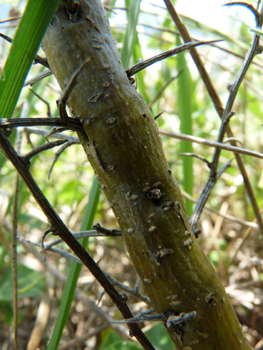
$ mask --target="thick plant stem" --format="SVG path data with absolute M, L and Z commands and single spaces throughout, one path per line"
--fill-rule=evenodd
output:
M 79 118 L 83 125 L 83 131 L 78 133 L 79 138 L 104 192 L 115 214 L 122 232 L 132 261 L 143 283 L 147 294 L 157 313 L 171 312 L 175 314 L 196 311 L 196 316 L 178 325 L 169 324 L 168 331 L 175 344 L 177 349 L 251 349 L 245 338 L 228 297 L 210 262 L 200 249 L 192 232 L 186 215 L 183 198 L 177 183 L 166 161 L 155 121 L 143 99 L 130 83 L 122 66 L 102 4 L 99 0 L 79 0 L 79 7 L 73 16 L 64 2 L 61 3 L 44 39 L 43 46 L 51 68 L 63 90 L 72 75 L 84 62 L 89 60 L 79 76 L 68 103 L 73 117 Z

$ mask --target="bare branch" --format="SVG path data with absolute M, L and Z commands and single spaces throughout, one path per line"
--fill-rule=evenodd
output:
M 249 2 L 237 1 L 235 2 L 228 3 L 221 5 L 224 6 L 231 6 L 236 5 L 243 6 L 250 10 L 254 15 L 257 22 L 261 21 L 260 20 L 260 13 L 253 5 L 248 3 Z
M 127 70 L 126 71 L 127 75 L 129 78 L 137 73 L 153 64 L 166 58 L 177 54 L 201 45 L 218 42 L 223 41 L 221 40 L 212 40 L 210 41 L 205 41 L 189 42 L 185 44 L 183 44 L 173 49 L 165 51 L 160 54 L 146 60 L 142 62 L 140 62 Z
M 137 288 L 133 289 L 124 284 L 120 282 L 110 275 L 104 271 L 103 272 L 108 279 L 113 285 L 117 286 L 122 290 L 131 294 L 137 297 L 147 304 L 147 305 L 151 305 L 149 299 L 140 293 L 139 292 Z M 63 240 L 55 240 L 45 247 L 45 251 L 49 250 L 62 256 L 70 260 L 72 260 L 80 264 L 82 264 L 81 260 L 79 259 L 75 256 L 71 254 L 56 248 L 53 248 L 55 242 L 57 244 L 63 242 Z M 38 243 L 32 242 L 21 237 L 18 239 L 21 241 L 27 242 L 34 245 L 38 247 L 42 246 Z M 88 236 L 86 235 L 80 235 L 75 233 L 73 236 L 78 239 L 81 238 Z M 90 237 L 91 235 L 92 234 L 87 235 Z M 96 235 L 97 237 L 100 235 Z
M 46 271 L 50 273 L 60 282 L 64 284 L 66 283 L 66 277 L 56 269 L 55 269 L 53 265 L 47 262 L 43 261 L 42 255 L 35 249 L 32 244 L 28 244 L 27 240 L 21 237 L 16 237 L 21 243 L 25 249 L 29 252 L 42 264 Z M 77 287 L 75 294 L 77 300 L 81 300 L 84 304 L 94 312 L 106 322 L 111 323 L 112 320 L 110 316 L 100 308 L 83 292 Z M 130 340 L 130 338 L 122 328 L 116 325 L 112 324 L 110 325 L 123 339 Z M 4 225 L 7 230 L 10 231 L 10 225 L 5 221 Z
M 33 77 L 33 78 L 26 80 L 25 84 L 24 82 L 24 87 L 29 85 L 32 86 L 37 82 L 53 74 L 50 69 L 40 73 Z
M 0 144 L 6 156 L 12 163 L 17 170 L 40 207 L 45 214 L 52 228 L 74 252 L 102 286 L 125 318 L 129 318 L 133 317 L 131 312 L 127 306 L 126 302 L 118 292 L 112 285 L 96 263 L 89 254 L 75 238 L 74 238 L 69 230 L 53 208 L 36 183 L 28 169 L 22 160 L 17 154 L 10 142 L 4 137 L 2 132 L 0 132 Z M 137 324 L 128 324 L 129 328 L 138 341 L 143 345 L 145 349 L 154 350 L 154 348 Z
M 36 55 L 35 58 L 34 62 L 37 63 L 39 63 L 44 66 L 48 68 L 49 68 L 49 66 L 46 58 L 44 58 L 38 55 Z M 12 43 L 13 39 L 12 39 L 6 35 L 2 33 L 0 33 L 0 37 L 1 37 L 10 43 Z
M 90 62 L 91 59 L 89 57 L 73 74 L 67 84 L 62 93 L 62 95 L 60 99 L 58 101 L 58 105 L 59 113 L 63 123 L 67 126 L 69 117 L 67 114 L 66 109 L 66 104 L 69 97 L 74 87 L 77 83 L 77 78 L 82 70 L 86 65 L 86 64 Z
M 50 168 L 48 174 L 48 179 L 50 178 L 51 174 L 52 171 L 55 164 L 57 160 L 64 150 L 74 144 L 79 143 L 74 141 L 65 140 L 64 142 L 66 142 L 63 146 L 59 148 L 59 150 L 55 153 L 55 157 L 54 157 L 52 162 L 50 166 Z
M 59 140 L 57 141 L 49 142 L 49 143 L 42 145 L 38 147 L 25 155 L 26 156 L 21 157 L 21 158 L 25 165 L 29 165 L 30 161 L 30 159 L 41 152 L 45 151 L 46 150 L 51 149 L 51 148 L 59 146 L 68 141 L 66 140 Z
M 162 129 L 159 129 L 159 134 L 179 139 L 184 140 L 191 142 L 193 142 L 211 147 L 214 147 L 219 149 L 231 151 L 235 153 L 239 153 L 251 156 L 258 158 L 263 159 L 263 154 L 258 152 L 253 151 L 248 149 L 242 148 L 239 147 L 226 145 L 227 144 L 204 139 L 199 137 L 195 137 L 195 136 L 177 133 L 171 131 L 167 131 Z M 231 139 L 229 140 L 225 140 L 225 142 L 230 141 L 230 142 L 234 140 Z M 236 139 L 235 140 L 237 142 L 241 142 Z
M 211 169 L 211 163 L 205 159 L 206 158 L 202 156 L 194 153 L 179 153 L 179 155 L 191 157 L 194 157 L 206 163 L 209 169 L 210 167 Z
M 5 119 L 7 118 L 0 119 L 0 129 L 9 129 L 17 127 L 21 127 L 26 126 L 24 127 L 33 126 L 42 126 L 59 127 L 63 127 L 66 131 L 66 129 L 74 131 L 81 130 L 81 125 L 80 120 L 69 117 L 67 121 L 66 127 L 61 119 L 62 118 L 19 118 Z
M 212 100 L 220 118 L 222 118 L 224 109 L 221 101 L 217 93 L 201 59 L 196 49 L 194 47 L 190 52 L 190 53 L 199 71 L 201 77 Z M 257 202 L 256 198 L 255 196 L 245 168 L 244 163 L 240 155 L 236 153 L 235 155 L 238 166 L 243 178 L 246 190 L 250 199 L 251 203 L 257 219 L 261 232 L 263 232 L 263 222 Z M 192 40 L 185 26 L 182 22 L 173 5 L 171 0 L 164 0 L 165 4 L 181 35 L 185 43 Z M 260 13 L 261 15 L 259 20 L 256 20 L 256 27 L 261 27 L 262 23 L 262 3 Z M 257 43 L 253 49 L 250 48 L 249 52 L 253 52 L 257 49 L 258 43 L 258 36 L 254 34 L 254 39 Z M 227 131 L 227 135 L 230 137 L 234 137 L 232 130 L 228 126 Z M 232 140 L 231 144 L 236 147 L 236 142 Z M 247 60 L 245 57 L 245 63 Z M 228 112 L 232 109 L 230 108 Z

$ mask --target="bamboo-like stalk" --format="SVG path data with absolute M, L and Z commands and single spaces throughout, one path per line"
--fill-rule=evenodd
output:
M 81 143 L 120 225 L 132 261 L 140 276 L 151 302 L 157 313 L 171 312 L 176 314 L 196 311 L 196 316 L 178 325 L 169 324 L 168 331 L 175 344 L 177 349 L 251 349 L 243 334 L 235 313 L 227 295 L 211 264 L 199 247 L 189 225 L 180 189 L 166 161 L 156 123 L 145 102 L 129 82 L 121 63 L 102 4 L 100 0 L 80 1 L 74 17 L 62 1 L 45 36 L 43 44 L 50 66 L 62 89 L 64 88 L 74 72 L 88 59 L 88 62 L 81 73 L 69 99 L 70 112 L 83 123 L 83 132 L 78 132 Z

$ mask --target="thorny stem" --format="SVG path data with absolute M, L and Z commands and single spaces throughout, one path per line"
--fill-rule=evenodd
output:
M 173 49 L 168 50 L 158 55 L 152 57 L 137 64 L 126 70 L 127 76 L 130 77 L 136 74 L 140 71 L 159 61 L 160 61 L 169 57 L 185 51 L 185 50 L 189 50 L 194 47 L 206 44 L 209 44 L 220 41 L 222 40 L 214 40 L 212 41 L 204 41 L 190 42 L 179 46 Z
M 80 1 L 80 10 L 77 22 L 72 22 L 66 12 L 62 1 L 42 43 L 50 66 L 62 89 L 75 71 L 89 56 L 91 60 L 82 72 L 68 102 L 69 111 L 83 123 L 83 132 L 77 132 L 80 140 L 120 226 L 131 259 L 140 277 L 150 301 L 158 314 L 166 312 L 182 313 L 196 311 L 197 317 L 186 321 L 182 328 L 172 324 L 167 330 L 178 349 L 182 350 L 190 347 L 195 350 L 222 347 L 240 350 L 240 341 L 244 349 L 250 349 L 240 330 L 240 326 L 230 302 L 220 281 L 213 268 L 197 243 L 188 221 L 183 199 L 178 184 L 172 175 L 165 157 L 155 121 L 145 102 L 129 82 L 120 60 L 102 3 L 98 0 Z
M 222 118 L 224 111 L 223 105 L 217 93 L 201 59 L 196 49 L 194 48 L 189 51 L 199 71 L 200 75 L 213 102 L 218 115 Z M 240 155 L 236 153 L 235 156 L 240 172 L 243 176 L 244 184 L 252 205 L 261 232 L 263 233 L 263 223 L 259 208 L 250 182 L 245 168 L 243 160 Z M 171 0 L 164 0 L 165 4 L 181 35 L 185 43 L 192 40 L 187 29 L 184 24 L 183 24 L 172 3 Z M 233 84 L 234 88 L 229 97 L 229 102 L 225 108 L 229 110 L 223 115 L 225 116 L 231 111 L 232 105 L 234 101 L 237 91 L 236 87 L 238 88 L 243 78 L 241 74 L 241 79 L 237 87 Z M 204 204 L 202 204 L 199 210 L 197 206 L 193 215 L 191 224 L 195 227 L 203 209 Z M 253 52 L 250 48 L 248 55 L 246 57 L 242 67 L 240 71 L 239 76 L 243 69 L 247 70 L 248 67 L 251 62 L 253 57 L 248 57 L 249 53 L 255 55 L 255 47 Z M 262 4 L 259 18 L 256 18 L 256 24 L 258 28 L 262 26 Z M 228 125 L 227 130 L 227 134 L 230 138 L 234 136 L 232 130 Z M 255 34 L 253 40 L 252 45 L 259 40 L 259 35 Z M 231 145 L 236 146 L 238 145 L 234 140 L 231 141 Z M 246 62 L 248 63 L 248 66 L 243 67 Z M 236 79 L 236 84 L 238 81 Z M 202 199 L 200 195 L 200 200 Z
M 256 53 L 258 47 L 259 41 L 259 35 L 254 34 L 249 50 L 241 67 L 234 83 L 234 84 L 229 87 L 230 92 L 222 118 L 222 121 L 218 136 L 217 142 L 222 142 L 226 133 L 230 119 L 235 113 L 231 111 L 239 88 L 252 61 Z M 209 178 L 200 196 L 191 219 L 191 225 L 193 230 L 194 230 L 200 217 L 202 211 L 205 205 L 216 182 L 218 177 L 216 172 L 218 167 L 219 158 L 221 151 L 220 149 L 216 148 L 214 152 L 213 158 L 211 163 L 212 165 L 210 172 Z M 257 16 L 256 18 L 256 25 L 260 24 Z

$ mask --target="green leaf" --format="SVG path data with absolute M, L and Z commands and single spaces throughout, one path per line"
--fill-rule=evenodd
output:
M 126 341 L 121 341 L 108 346 L 102 350 L 124 350 L 122 349 L 129 350 L 142 350 L 142 347 L 134 343 Z
M 118 343 L 123 342 L 122 338 L 116 333 L 115 332 L 111 330 L 108 333 L 108 329 L 106 330 L 104 330 L 103 333 L 105 333 L 106 331 L 107 334 L 103 340 L 100 346 L 99 350 L 104 350 L 113 345 Z
M 18 298 L 21 299 L 27 297 L 41 297 L 43 294 L 44 286 L 43 279 L 43 275 L 40 275 L 39 272 L 32 270 L 21 264 L 18 264 L 17 268 L 18 276 L 18 281 L 17 279 L 18 287 Z M 4 276 L 0 280 L 0 301 L 12 301 L 13 293 L 12 270 L 10 266 Z
M 142 347 L 132 342 L 126 341 L 121 340 L 121 339 L 116 333 L 112 332 L 110 333 L 109 333 L 101 345 L 99 349 L 100 350 L 124 350 L 122 349 L 129 350 L 140 350 L 143 348 Z
M 144 82 L 145 71 L 143 70 L 136 74 L 138 90 L 139 92 L 143 97 L 146 103 L 149 104 L 150 100 L 148 96 L 147 97 L 146 88 Z M 139 40 L 138 34 L 136 33 L 134 49 L 133 54 L 134 58 L 134 62 L 136 62 L 143 57 L 141 48 Z
M 180 131 L 185 134 L 192 135 L 192 119 L 191 104 L 193 99 L 191 85 L 191 79 L 184 53 L 177 54 L 177 66 L 178 70 L 183 69 L 182 73 L 178 76 L 178 108 L 180 120 Z M 183 156 L 182 155 L 183 165 L 184 189 L 188 194 L 193 195 L 193 181 L 194 177 L 193 170 L 193 157 Z M 192 143 L 185 141 L 181 141 L 181 153 L 193 153 Z M 189 216 L 192 214 L 192 202 L 186 199 L 186 209 Z M 177 35 L 176 40 L 176 44 L 178 45 L 182 44 L 180 39 Z
M 151 328 L 147 331 L 145 333 L 147 337 L 156 349 L 167 350 L 174 349 L 174 344 L 162 323 L 158 323 Z M 141 349 L 141 347 L 133 343 L 122 340 L 120 336 L 115 333 L 114 331 L 110 331 L 103 340 L 99 350 L 119 350 L 123 349 L 134 350 Z
M 60 0 L 29 0 L 18 28 L 5 65 L 0 78 L 0 118 L 10 118 L 12 115 L 29 69 L 36 54 L 47 27 L 52 18 Z
M 174 349 L 174 344 L 170 337 L 169 336 L 165 328 L 162 323 L 158 323 L 147 331 L 146 330 L 145 334 L 152 344 L 158 349 L 165 350 L 169 350 Z
M 141 0 L 132 0 L 130 3 L 128 14 L 128 21 L 125 34 L 123 48 L 121 54 L 121 58 L 124 69 L 126 70 L 129 68 L 130 60 L 133 54 L 137 31 L 136 29 L 140 10 L 140 4 Z

